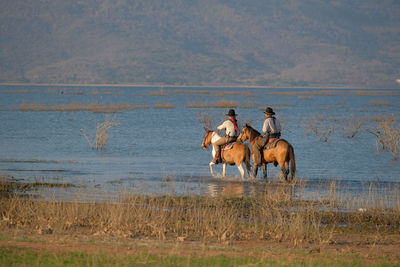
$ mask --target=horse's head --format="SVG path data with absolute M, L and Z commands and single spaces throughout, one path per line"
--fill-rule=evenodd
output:
M 203 138 L 203 141 L 201 147 L 205 149 L 207 149 L 210 144 L 211 144 L 212 135 L 213 131 L 209 130 L 206 128 L 204 128 L 205 132 L 205 134 Z
M 249 125 L 247 123 L 242 129 L 237 139 L 238 140 L 243 143 L 244 142 L 249 138 L 249 127 L 248 129 Z
M 242 129 L 240 134 L 238 137 L 238 139 L 242 142 L 246 141 L 248 139 L 250 142 L 251 144 L 256 137 L 260 135 L 260 133 L 249 125 L 250 124 L 246 124 Z

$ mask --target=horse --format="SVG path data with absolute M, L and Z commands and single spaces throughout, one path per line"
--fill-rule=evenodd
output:
M 275 166 L 279 165 L 280 167 L 286 182 L 291 181 L 295 178 L 296 169 L 296 165 L 294 151 L 293 146 L 284 139 L 280 139 L 274 148 L 263 150 L 262 157 L 262 165 L 263 169 L 264 179 L 267 179 L 267 163 L 274 163 Z M 242 129 L 237 139 L 244 143 L 248 138 L 249 143 L 253 145 L 257 138 L 261 138 L 260 133 L 247 124 L 242 128 Z M 254 178 L 257 177 L 258 166 L 254 162 L 254 175 L 253 173 Z M 289 168 L 289 162 L 290 164 L 290 172 L 291 176 L 288 180 Z
M 221 154 L 223 161 L 223 166 L 222 177 L 225 177 L 226 173 L 226 165 L 228 164 L 237 166 L 239 170 L 242 179 L 244 179 L 245 173 L 242 165 L 243 161 L 246 165 L 247 173 L 250 177 L 251 173 L 250 154 L 250 150 L 247 145 L 242 143 L 234 142 L 232 149 L 225 150 L 221 147 Z M 205 129 L 205 133 L 201 147 L 207 149 L 209 145 L 213 144 L 221 138 L 216 132 L 211 130 Z M 211 167 L 215 164 L 211 161 L 209 164 L 211 175 L 214 176 L 213 167 Z M 212 157 L 214 158 L 216 152 L 213 147 L 212 152 Z

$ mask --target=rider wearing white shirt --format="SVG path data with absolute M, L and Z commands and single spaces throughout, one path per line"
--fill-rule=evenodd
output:
M 267 118 L 264 122 L 262 129 L 263 135 L 269 134 L 269 137 L 273 137 L 277 138 L 280 137 L 281 127 L 280 123 L 276 118 L 271 116 L 272 117 L 267 117 Z
M 227 115 L 229 118 L 216 128 L 220 130 L 226 129 L 226 133 L 224 137 L 223 137 L 213 144 L 213 145 L 215 152 L 215 156 L 212 162 L 216 164 L 220 163 L 222 162 L 220 150 L 220 146 L 228 143 L 236 141 L 238 130 L 237 122 L 236 117 L 237 115 L 233 109 L 230 109 Z

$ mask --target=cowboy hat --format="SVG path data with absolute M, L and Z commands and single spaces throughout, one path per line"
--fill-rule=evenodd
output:
M 238 115 L 239 114 L 236 114 L 234 109 L 230 109 L 226 115 L 229 116 L 234 117 Z
M 268 107 L 267 107 L 264 112 L 266 114 L 276 115 L 275 114 L 275 113 L 272 108 Z

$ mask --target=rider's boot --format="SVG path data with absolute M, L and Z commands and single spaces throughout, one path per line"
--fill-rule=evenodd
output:
M 216 154 L 213 160 L 211 161 L 215 164 L 222 163 L 222 162 L 221 158 L 220 153 L 216 153 Z

